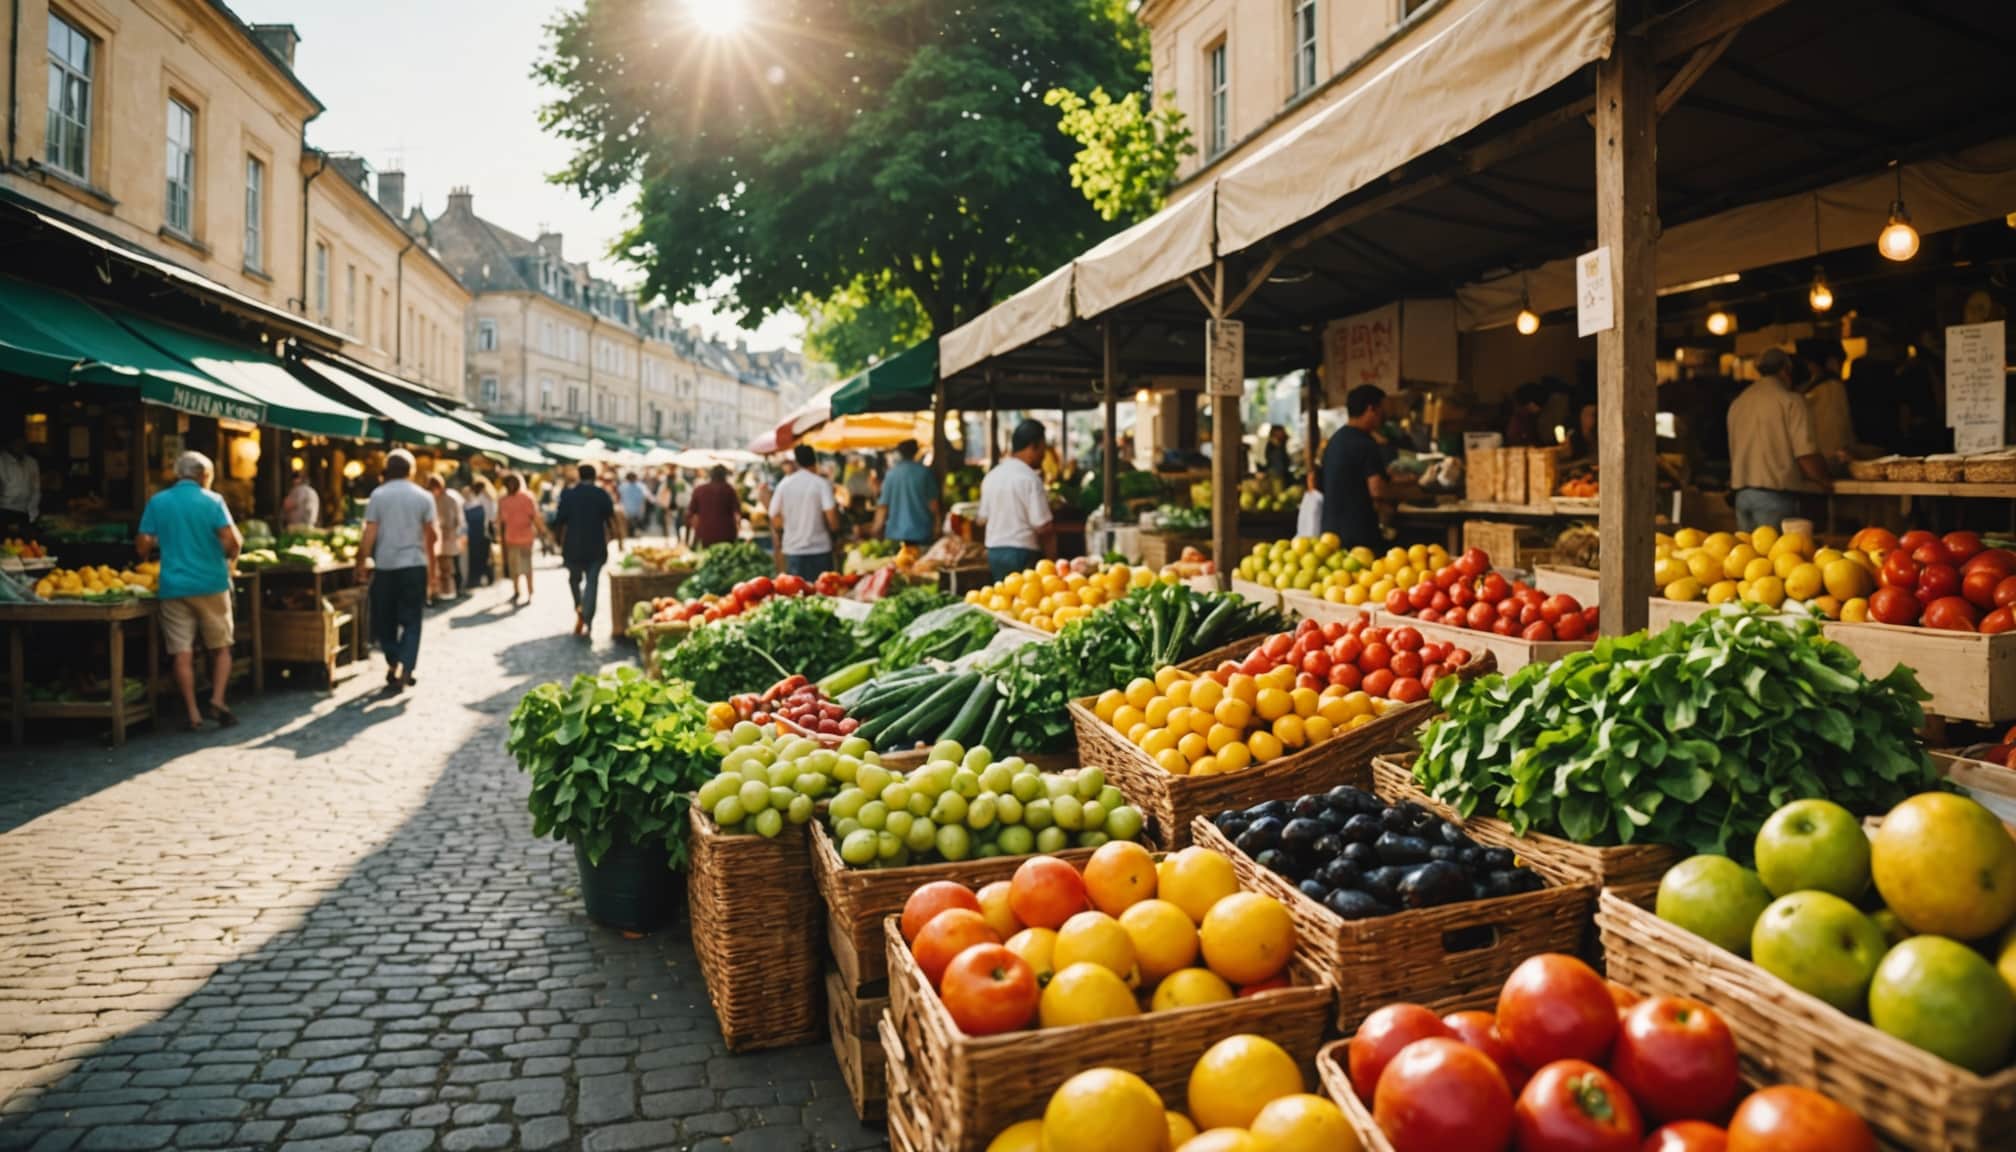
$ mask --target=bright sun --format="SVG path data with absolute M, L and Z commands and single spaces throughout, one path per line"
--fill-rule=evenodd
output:
M 731 35 L 741 29 L 748 17 L 747 0 L 685 0 L 689 14 L 705 33 L 715 36 Z

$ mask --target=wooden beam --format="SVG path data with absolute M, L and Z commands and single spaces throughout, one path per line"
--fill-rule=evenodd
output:
M 1732 29 L 1695 51 L 1660 91 L 1656 103 L 1656 115 L 1664 117 L 1670 110 L 1701 77 L 1705 75 L 1726 51 L 1740 31 L 1740 27 Z
M 1651 61 L 1667 61 L 1687 54 L 1784 6 L 1790 0 L 1699 0 L 1691 5 L 1653 24 L 1649 30 Z
M 1221 589 L 1229 589 L 1229 580 L 1239 558 L 1238 520 L 1243 386 L 1245 368 L 1243 324 L 1235 320 L 1213 319 L 1207 323 L 1206 367 L 1207 389 L 1212 401 L 1212 523 L 1213 553 Z
M 1601 564 L 1599 581 L 1602 631 L 1615 636 L 1644 629 L 1649 615 L 1656 506 L 1656 249 L 1659 227 L 1657 210 L 1655 77 L 1649 45 L 1642 36 L 1621 34 L 1610 58 L 1598 64 L 1597 74 L 1596 188 L 1598 244 L 1609 250 L 1614 324 L 1597 336 Z
M 1108 525 L 1118 523 L 1118 487 L 1119 453 L 1117 438 L 1117 394 L 1119 387 L 1119 362 L 1118 337 L 1111 318 L 1101 322 L 1103 360 L 1101 381 L 1103 392 L 1103 447 L 1100 478 Z

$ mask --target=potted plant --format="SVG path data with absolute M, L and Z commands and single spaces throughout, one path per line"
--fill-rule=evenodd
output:
M 717 772 L 719 757 L 706 722 L 705 708 L 684 682 L 649 680 L 633 668 L 596 676 L 580 675 L 569 685 L 546 683 L 528 693 L 513 712 L 507 749 L 531 778 L 530 808 L 535 835 L 565 840 L 574 846 L 587 912 L 596 921 L 619 929 L 644 931 L 667 922 L 682 886 L 671 877 L 686 862 L 690 793 Z

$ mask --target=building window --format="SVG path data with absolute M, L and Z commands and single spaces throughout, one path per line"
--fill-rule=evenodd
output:
M 81 179 L 88 179 L 95 51 L 93 38 L 53 12 L 48 17 L 48 100 L 45 163 Z
M 314 296 L 314 307 L 321 323 L 326 324 L 330 323 L 329 247 L 325 242 L 316 241 L 313 270 Z
M 571 384 L 568 388 L 567 406 L 566 410 L 569 415 L 575 415 L 581 413 L 581 389 L 577 386 Z
M 1227 42 L 1223 38 L 1207 50 L 1207 73 L 1209 78 L 1206 135 L 1207 157 L 1217 157 L 1229 148 L 1229 55 Z
M 265 188 L 265 164 L 258 157 L 247 156 L 245 172 L 245 215 L 244 268 L 254 271 L 263 271 L 263 211 Z
M 499 382 L 496 376 L 485 376 L 481 378 L 479 389 L 479 400 L 481 405 L 487 409 L 496 407 L 499 403 Z
M 171 98 L 167 107 L 165 224 L 169 229 L 186 237 L 193 235 L 193 198 L 196 167 L 195 160 L 195 111 L 181 101 Z
M 540 381 L 540 412 L 547 412 L 554 410 L 554 394 L 555 386 L 552 377 L 542 377 Z
M 1318 67 L 1317 0 L 1293 0 L 1292 25 L 1294 37 L 1292 67 L 1295 95 L 1300 96 L 1314 89 L 1318 79 Z
M 346 330 L 355 334 L 357 329 L 357 274 L 355 264 L 346 265 Z
M 482 319 L 478 321 L 477 338 L 477 350 L 481 352 L 491 352 L 497 350 L 497 329 L 495 321 L 490 319 Z

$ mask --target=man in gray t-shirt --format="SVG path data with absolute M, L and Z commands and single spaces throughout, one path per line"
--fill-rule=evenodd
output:
M 378 644 L 387 661 L 387 694 L 397 694 L 416 682 L 413 676 L 437 539 L 435 500 L 410 480 L 415 460 L 405 449 L 396 449 L 387 456 L 384 482 L 374 491 L 367 504 L 357 560 L 360 580 L 370 580 L 371 611 Z

